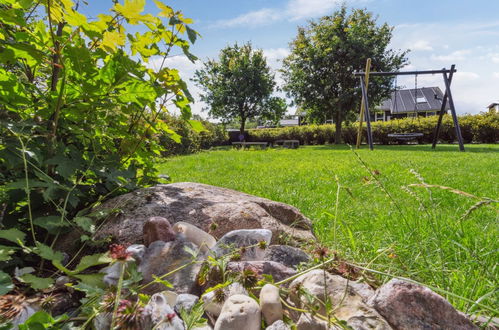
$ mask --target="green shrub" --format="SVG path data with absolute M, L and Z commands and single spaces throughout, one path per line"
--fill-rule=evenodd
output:
M 277 128 L 248 130 L 250 141 L 272 142 L 282 139 L 292 139 L 299 140 L 301 144 L 310 145 L 334 143 L 334 134 L 335 130 L 334 125 L 308 125 L 306 126 L 300 126 Z M 423 136 L 417 139 L 418 143 L 431 143 L 438 119 L 438 115 L 430 117 L 413 119 L 411 118 L 399 119 L 383 122 L 380 121 L 371 123 L 373 139 L 375 143 L 382 144 L 387 144 L 398 143 L 398 141 L 391 138 L 387 135 L 394 133 L 407 133 L 416 132 L 423 133 Z M 483 113 L 476 115 L 464 115 L 459 117 L 459 122 L 463 139 L 465 143 L 494 143 L 499 141 L 499 113 Z M 439 136 L 439 142 L 448 143 L 452 143 L 457 141 L 457 139 L 452 118 L 450 115 L 444 115 Z M 345 125 L 342 130 L 342 138 L 344 143 L 355 144 L 357 136 L 358 122 Z M 362 135 L 364 141 L 366 140 L 367 130 L 364 122 Z
M 164 120 L 165 123 L 180 136 L 180 143 L 176 142 L 170 135 L 164 134 L 160 136 L 160 142 L 164 149 L 162 153 L 163 156 L 182 155 L 198 152 L 203 149 L 208 149 L 214 146 L 225 144 L 228 139 L 228 135 L 223 126 L 211 123 L 207 121 L 200 121 L 204 128 L 201 132 L 193 128 L 190 123 L 181 118 L 172 116 L 167 116 Z

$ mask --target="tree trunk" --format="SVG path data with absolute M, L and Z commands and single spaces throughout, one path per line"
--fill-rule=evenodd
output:
M 241 142 L 245 141 L 245 124 L 246 118 L 242 117 L 241 116 L 240 127 L 240 136 L 242 135 L 244 137 Z
M 339 110 L 335 113 L 335 144 L 341 144 L 341 138 L 342 120 L 342 113 L 341 109 L 337 109 Z

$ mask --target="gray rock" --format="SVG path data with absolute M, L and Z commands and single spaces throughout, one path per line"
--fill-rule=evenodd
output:
M 259 297 L 260 308 L 262 312 L 265 321 L 267 325 L 271 325 L 278 320 L 282 320 L 283 316 L 283 311 L 282 304 L 280 300 L 279 288 L 271 284 L 267 284 L 262 287 Z
M 128 247 L 127 247 L 126 251 L 132 254 L 132 257 L 136 260 L 137 264 L 137 265 L 141 263 L 143 259 L 145 252 L 146 248 L 145 245 L 141 244 L 133 244 Z
M 187 240 L 196 245 L 200 248 L 201 252 L 206 252 L 210 249 L 214 247 L 216 243 L 216 239 L 211 235 L 202 230 L 195 226 L 186 222 L 181 222 L 174 223 L 173 230 L 178 234 L 182 234 Z
M 189 294 L 179 294 L 177 297 L 174 308 L 175 312 L 180 315 L 180 311 L 183 309 L 189 313 L 194 306 L 199 300 L 199 297 L 195 295 Z
M 229 262 L 227 265 L 227 270 L 234 273 L 240 273 L 246 270 L 250 270 L 254 271 L 259 279 L 263 278 L 262 274 L 271 275 L 274 281 L 278 282 L 285 279 L 295 275 L 297 271 L 279 263 L 271 261 L 242 261 L 240 262 Z
M 105 330 L 110 329 L 112 321 L 112 313 L 106 313 L 101 313 L 97 314 L 95 318 L 92 321 L 93 327 L 97 330 Z
M 17 329 L 20 324 L 22 324 L 40 309 L 37 305 L 26 303 L 28 302 L 23 302 L 21 306 L 18 306 L 18 312 L 16 316 L 12 319 L 9 321 L 13 324 L 13 329 Z M 9 297 L 15 297 L 10 295 L 9 295 Z
M 116 286 L 118 282 L 120 276 L 121 270 L 121 266 L 120 262 L 116 262 L 112 264 L 103 268 L 103 269 L 99 272 L 104 273 L 103 282 L 108 286 Z
M 298 322 L 296 324 L 296 329 L 299 330 L 328 330 L 327 322 L 323 320 L 318 319 L 310 314 L 308 313 L 302 313 L 299 318 Z
M 367 302 L 375 293 L 375 291 L 371 286 L 364 282 L 356 281 L 348 281 L 348 285 L 352 287 L 353 287 L 357 294 L 359 294 L 362 298 L 364 302 Z
M 378 289 L 375 294 L 369 301 L 369 305 L 373 306 L 394 328 L 401 329 L 452 329 L 456 330 L 479 329 L 470 320 L 460 313 L 446 300 L 441 296 L 429 289 L 420 285 L 411 283 L 396 279 L 393 279 Z
M 305 252 L 300 249 L 291 246 L 285 245 L 272 245 L 267 248 L 265 253 L 264 260 L 278 262 L 292 268 L 296 268 L 300 263 L 307 263 L 312 259 Z
M 245 295 L 233 295 L 227 299 L 222 308 L 222 311 L 215 324 L 214 330 L 259 330 L 261 323 L 261 315 L 259 307 L 255 300 Z
M 65 288 L 67 283 L 70 283 L 71 280 L 70 279 L 68 276 L 59 276 L 55 281 L 55 286 L 59 288 Z
M 151 328 L 163 330 L 184 330 L 185 328 L 184 323 L 167 302 L 166 297 L 161 293 L 157 293 L 152 295 L 151 299 L 145 307 L 142 314 L 144 322 L 144 328 L 149 329 Z
M 144 258 L 138 269 L 142 272 L 144 284 L 150 283 L 153 279 L 153 274 L 158 277 L 173 271 L 178 268 L 191 262 L 193 257 L 183 248 L 188 247 L 194 250 L 198 247 L 182 238 L 177 238 L 176 240 L 168 242 L 160 241 L 153 242 L 147 249 L 145 253 Z M 174 290 L 178 293 L 197 293 L 198 289 L 196 278 L 200 268 L 200 263 L 194 263 L 164 278 L 174 286 Z M 143 289 L 143 293 L 151 294 L 169 289 L 160 283 L 152 283 Z
M 285 236 L 295 242 L 300 241 L 314 240 L 311 221 L 299 212 L 295 207 L 228 189 L 196 183 L 183 182 L 183 183 L 164 184 L 142 189 L 110 199 L 94 209 L 95 212 L 116 209 L 122 210 L 122 212 L 110 214 L 95 235 L 95 241 L 111 236 L 117 242 L 121 244 L 143 244 L 142 230 L 144 224 L 149 217 L 158 216 L 167 218 L 171 224 L 181 221 L 189 223 L 213 235 L 216 239 L 233 230 L 243 228 L 250 229 L 265 228 L 273 231 L 273 243 L 278 243 L 281 235 Z M 77 249 L 81 232 L 76 230 L 60 238 L 59 246 L 60 251 L 69 251 Z
M 146 246 L 148 246 L 153 242 L 160 240 L 161 241 L 168 242 L 174 240 L 176 235 L 170 223 L 166 218 L 158 216 L 152 216 L 154 217 L 149 217 L 143 226 L 143 241 Z
M 266 330 L 291 330 L 291 328 L 285 323 L 281 320 L 278 320 L 271 325 L 266 328 Z
M 222 289 L 226 300 L 220 302 L 216 301 L 215 297 L 216 291 L 211 291 L 205 294 L 203 294 L 201 298 L 203 302 L 203 306 L 206 312 L 216 317 L 220 315 L 224 303 L 231 295 L 249 295 L 245 288 L 240 284 L 236 282 L 231 284 L 228 286 Z
M 355 329 L 391 329 L 390 325 L 383 318 L 375 309 L 367 305 L 363 300 L 362 296 L 350 285 L 348 280 L 340 276 L 330 274 L 319 269 L 311 271 L 296 278 L 290 285 L 290 300 L 295 306 L 302 307 L 307 304 L 307 297 L 298 294 L 298 288 L 305 289 L 307 292 L 316 297 L 321 301 L 326 301 L 326 297 L 330 298 L 334 312 L 335 317 L 341 320 L 346 321 L 348 325 Z M 314 318 L 306 317 L 302 313 L 303 318 L 302 323 L 312 322 L 310 327 L 319 321 Z M 320 307 L 318 313 L 324 316 L 328 315 L 327 314 L 323 304 L 318 303 Z M 320 321 L 317 326 L 322 326 Z
M 241 254 L 241 260 L 247 261 L 250 260 L 262 260 L 266 251 L 258 246 L 256 246 L 249 248 L 249 246 L 255 245 L 262 241 L 266 242 L 267 246 L 270 242 L 272 237 L 272 231 L 265 229 L 241 229 L 239 230 L 234 230 L 224 235 L 216 244 L 212 249 L 210 253 L 216 258 L 237 250 L 239 248 L 245 247 L 245 252 Z

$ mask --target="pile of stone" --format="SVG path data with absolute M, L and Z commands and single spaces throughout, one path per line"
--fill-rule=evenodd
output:
M 131 253 L 143 277 L 143 292 L 152 296 L 144 311 L 144 318 L 148 320 L 143 329 L 187 329 L 181 317 L 181 309 L 188 313 L 200 300 L 209 323 L 200 329 L 254 330 L 263 329 L 290 329 L 293 324 L 299 329 L 477 329 L 475 325 L 441 296 L 425 287 L 405 281 L 394 279 L 375 290 L 366 283 L 354 281 L 321 269 L 303 270 L 304 265 L 310 265 L 311 258 L 302 250 L 284 243 L 295 243 L 313 239 L 310 221 L 296 209 L 287 205 L 221 188 L 189 183 L 155 186 L 118 197 L 104 204 L 102 208 L 119 208 L 123 210 L 102 226 L 101 235 L 112 235 L 117 243 L 129 245 L 127 251 Z M 227 272 L 243 275 L 248 269 L 259 280 L 271 276 L 274 281 L 259 287 L 249 287 L 237 281 L 214 290 L 206 290 L 220 283 L 213 279 L 199 281 L 206 260 L 209 256 L 214 260 L 220 260 L 228 255 L 232 256 L 226 265 Z M 104 280 L 107 285 L 115 286 L 119 277 L 119 268 L 113 265 L 103 270 L 105 274 Z M 93 321 L 96 329 L 109 329 L 110 316 L 100 316 Z M 172 284 L 174 288 L 168 288 L 160 281 L 154 281 L 154 277 L 160 277 Z

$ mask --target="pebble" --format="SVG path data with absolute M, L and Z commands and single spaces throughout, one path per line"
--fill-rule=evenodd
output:
M 170 223 L 166 218 L 162 217 L 155 216 L 148 218 L 143 227 L 143 243 L 147 246 L 156 241 L 160 241 L 167 242 L 175 240 L 176 233 L 174 232 Z
M 227 299 L 222 308 L 222 311 L 215 324 L 214 330 L 259 330 L 261 323 L 261 315 L 259 307 L 255 300 L 245 295 L 233 295 Z
M 265 321 L 267 325 L 271 325 L 278 320 L 282 320 L 283 316 L 283 310 L 281 300 L 280 302 L 279 288 L 274 285 L 270 284 L 265 284 L 261 290 L 259 295 L 260 307 Z

